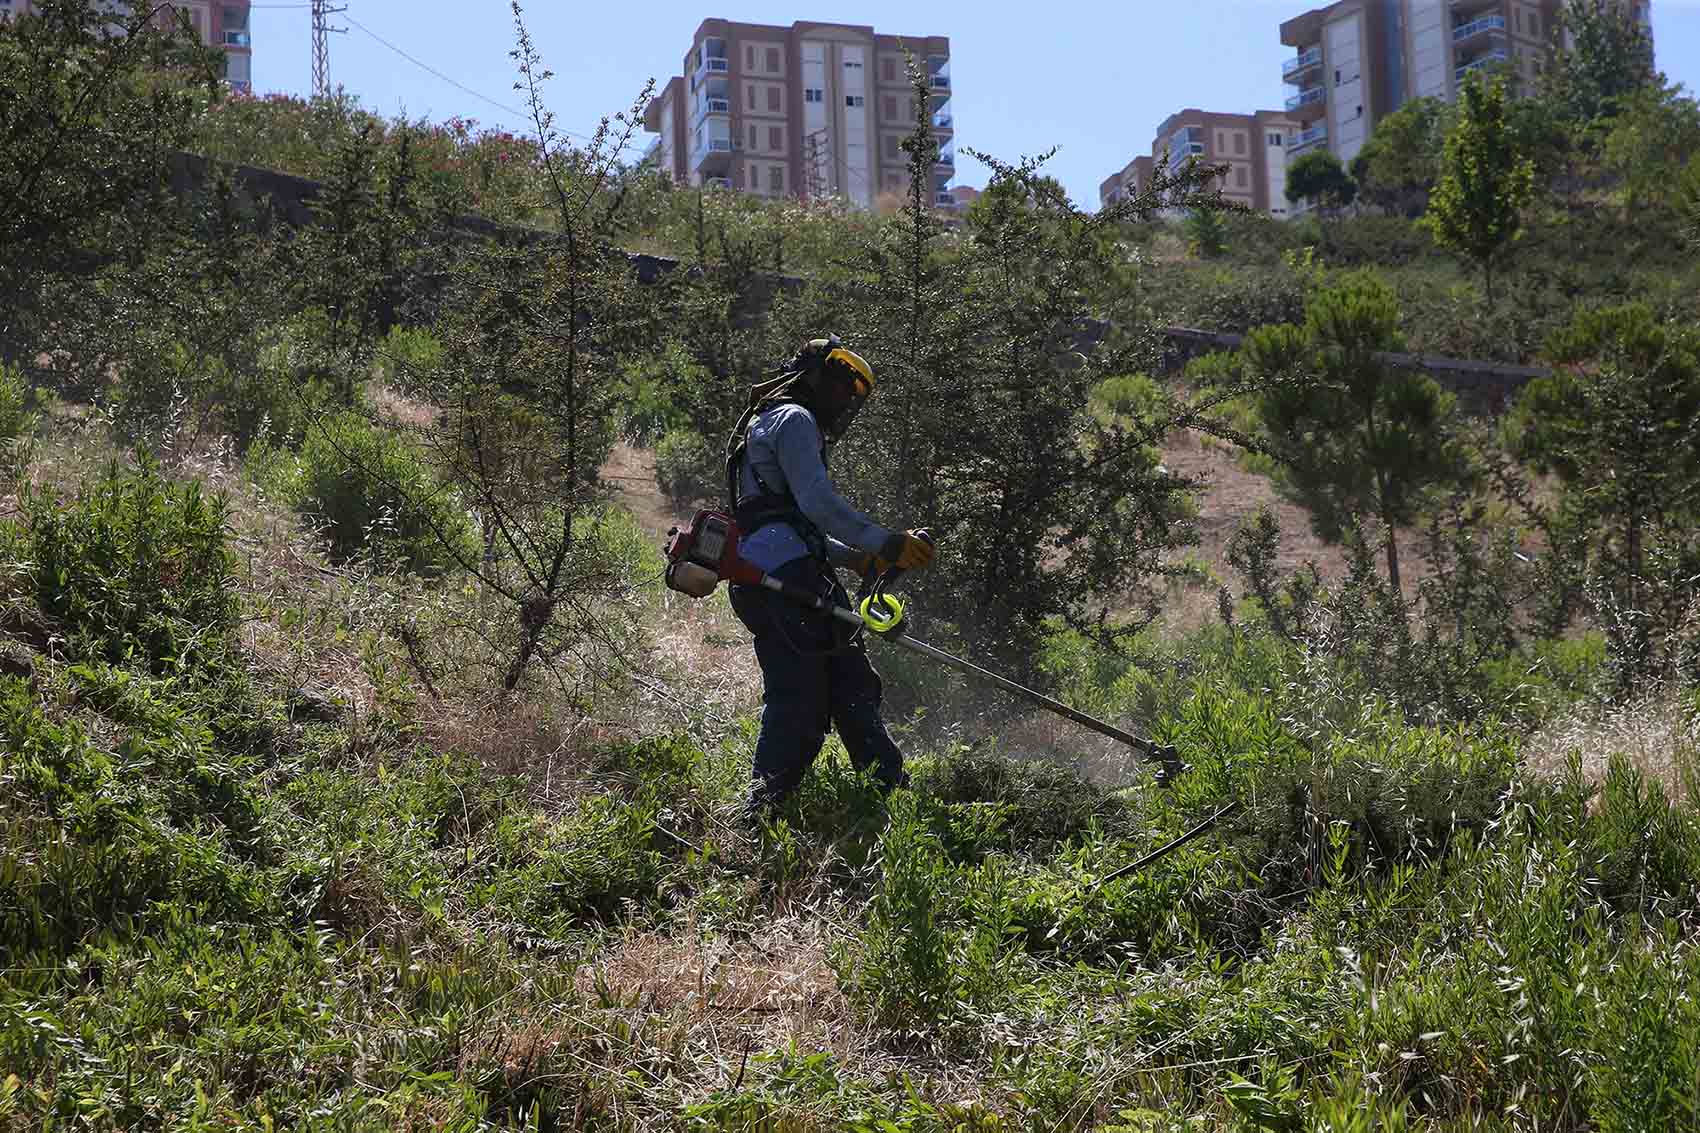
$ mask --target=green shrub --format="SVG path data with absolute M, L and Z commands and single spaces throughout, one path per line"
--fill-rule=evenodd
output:
M 83 488 L 69 507 L 44 492 L 26 495 L 24 505 L 31 580 L 37 604 L 68 639 L 72 655 L 120 664 L 138 661 L 158 672 L 184 669 L 196 658 L 221 654 L 226 636 L 236 623 L 239 604 L 232 588 L 234 560 L 225 546 L 227 505 L 222 497 L 207 497 L 197 482 L 178 487 L 165 480 L 152 460 L 144 454 L 134 472 L 112 464 L 101 478 Z
M 396 389 L 405 391 L 421 388 L 442 363 L 444 351 L 438 339 L 427 330 L 398 325 L 392 328 L 376 349 L 376 377 Z
M 454 563 L 454 552 L 472 556 L 476 545 L 472 525 L 455 494 L 432 471 L 422 450 L 402 436 L 372 423 L 356 411 L 348 411 L 314 422 L 297 457 L 292 459 L 270 452 L 258 454 L 252 465 L 263 479 L 309 519 L 321 524 L 333 557 L 344 561 L 365 553 L 379 569 L 400 569 L 422 574 L 438 573 Z
M 719 456 L 701 436 L 694 432 L 680 429 L 669 432 L 657 443 L 655 465 L 657 484 L 665 495 L 676 504 L 687 505 L 705 499 L 717 499 L 724 491 L 724 466 Z
M 130 735 L 114 747 L 97 742 L 78 723 L 50 721 L 25 682 L 0 676 L 0 812 L 8 817 L 0 827 L 0 950 L 16 958 L 43 948 L 61 952 L 90 931 L 124 926 L 132 918 L 146 918 L 156 901 L 175 899 L 206 908 L 214 918 L 247 918 L 262 914 L 270 905 L 259 873 L 251 862 L 257 836 L 258 806 L 245 775 L 214 747 L 211 734 L 190 711 L 164 704 L 136 717 Z
M 21 371 L 0 360 L 0 447 L 23 437 L 33 430 L 36 422 L 36 414 L 32 411 L 33 395 L 28 383 Z

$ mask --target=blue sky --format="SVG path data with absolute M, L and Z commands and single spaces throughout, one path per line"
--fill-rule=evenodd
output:
M 1275 0 L 1059 0 L 1039 5 L 992 2 L 926 5 L 890 0 L 643 0 L 627 3 L 532 0 L 525 15 L 534 38 L 555 74 L 549 101 L 564 129 L 588 132 L 600 116 L 626 106 L 649 76 L 663 83 L 677 69 L 699 20 L 710 16 L 783 25 L 801 19 L 871 24 L 883 34 L 949 36 L 958 145 L 957 184 L 983 184 L 986 170 L 960 151 L 970 146 L 1008 160 L 1058 147 L 1050 168 L 1080 205 L 1096 207 L 1098 182 L 1148 148 L 1155 126 L 1173 111 L 1189 106 L 1235 112 L 1277 107 L 1283 95 L 1278 24 L 1311 5 Z M 493 104 L 521 107 L 512 65 L 513 29 L 507 0 L 338 0 L 349 8 L 330 44 L 331 77 L 376 112 L 442 119 L 458 115 L 516 129 L 525 123 Z M 310 18 L 300 0 L 256 0 L 253 14 L 255 91 L 306 94 L 311 86 Z M 1700 88 L 1700 0 L 1652 0 L 1658 66 L 1674 81 Z M 395 48 L 449 79 L 452 83 L 397 55 Z

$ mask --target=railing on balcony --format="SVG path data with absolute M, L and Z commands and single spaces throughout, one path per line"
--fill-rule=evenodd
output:
M 1453 27 L 1453 39 L 1455 43 L 1464 41 L 1477 35 L 1492 31 L 1505 32 L 1507 25 L 1503 16 L 1498 14 L 1481 17 Z
M 1292 136 L 1287 145 L 1287 152 L 1291 154 L 1319 143 L 1325 142 L 1328 136 L 1326 125 L 1321 125 L 1303 131 Z
M 936 90 L 946 90 L 950 89 L 950 76 L 936 74 L 931 76 L 930 80 L 932 88 Z
M 249 31 L 241 31 L 225 30 L 222 36 L 222 45 L 249 48 L 251 47 L 251 37 Z
M 941 207 L 955 207 L 957 202 L 951 193 L 942 191 L 935 194 L 935 205 Z
M 1320 86 L 1301 90 L 1298 94 L 1288 97 L 1285 102 L 1286 109 L 1290 111 L 1308 105 L 1320 102 L 1326 98 L 1326 88 Z
M 951 151 L 941 151 L 936 157 L 935 162 L 938 166 L 954 167 L 954 153 Z
M 1191 142 L 1178 146 L 1171 146 L 1169 164 L 1170 171 L 1178 170 L 1190 156 L 1203 156 L 1206 147 L 1200 142 Z
M 1319 66 L 1322 61 L 1322 52 L 1320 46 L 1303 52 L 1296 56 L 1285 61 L 1282 70 L 1284 80 L 1290 80 L 1297 74 L 1314 66 Z
M 1460 66 L 1455 70 L 1455 79 L 1461 83 L 1471 72 L 1481 70 L 1499 64 L 1507 62 L 1510 54 L 1504 49 L 1494 49 L 1483 54 Z
M 703 71 L 712 72 L 724 73 L 729 72 L 729 60 L 723 57 L 705 56 L 703 62 Z
M 730 112 L 730 99 L 722 97 L 704 97 L 703 102 L 703 112 L 711 114 L 722 114 Z
M 948 114 L 935 114 L 932 119 L 932 124 L 935 129 L 953 129 L 953 117 Z

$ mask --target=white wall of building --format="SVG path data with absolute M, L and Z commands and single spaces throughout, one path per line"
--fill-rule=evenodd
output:
M 1364 22 L 1361 13 L 1355 12 L 1325 27 L 1325 80 L 1328 85 L 1329 127 L 1330 147 L 1344 163 L 1350 163 L 1366 141 L 1369 109 L 1363 74 Z
M 1266 157 L 1267 198 L 1269 203 L 1271 215 L 1282 217 L 1288 215 L 1289 206 L 1285 196 L 1286 176 L 1286 143 L 1289 133 L 1297 133 L 1297 127 L 1281 127 L 1266 125 L 1257 128 L 1256 143 L 1264 146 Z
M 1413 95 L 1420 97 L 1450 98 L 1451 89 L 1450 23 L 1447 0 L 1409 0 L 1410 9 L 1409 20 L 1411 61 L 1411 88 Z
M 852 201 L 864 207 L 871 207 L 873 200 L 873 179 L 868 130 L 869 110 L 866 104 L 869 93 L 869 83 L 866 52 L 862 46 L 846 44 L 841 47 L 841 90 L 845 128 L 845 184 L 842 189 Z
M 804 167 L 801 173 L 801 185 L 807 187 L 810 183 L 811 171 L 808 167 L 811 155 L 810 136 L 816 138 L 817 163 L 828 191 L 836 188 L 834 162 L 831 157 L 835 143 L 829 128 L 832 118 L 829 111 L 836 96 L 834 85 L 828 82 L 826 62 L 829 56 L 827 44 L 818 40 L 803 40 L 801 44 L 802 82 L 804 89 L 802 115 L 803 144 L 802 149 Z

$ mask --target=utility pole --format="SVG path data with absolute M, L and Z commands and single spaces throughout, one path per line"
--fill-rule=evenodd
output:
M 326 0 L 311 0 L 312 31 L 313 39 L 313 96 L 317 98 L 329 95 L 329 76 L 328 33 L 346 33 L 346 28 L 330 28 L 327 21 L 329 16 L 346 11 L 347 7 L 329 7 Z

